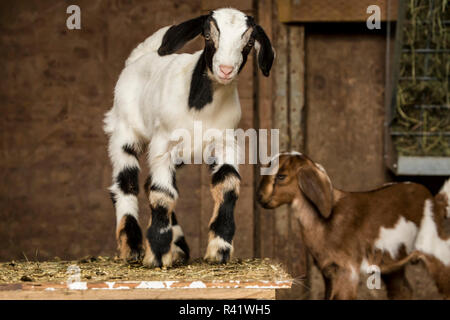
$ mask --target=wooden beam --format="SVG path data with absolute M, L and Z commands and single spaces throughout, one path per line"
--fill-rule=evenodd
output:
M 202 10 L 205 11 L 209 11 L 224 7 L 231 7 L 247 13 L 251 13 L 253 10 L 253 0 L 230 0 L 226 1 L 226 6 L 222 0 L 202 0 L 201 2 Z
M 278 22 L 275 18 L 273 28 L 276 35 L 273 40 L 276 50 L 276 57 L 273 68 L 273 75 L 275 82 L 273 89 L 273 128 L 279 130 L 279 152 L 287 151 L 290 145 L 289 132 L 289 97 L 288 93 L 289 83 L 289 62 L 288 39 L 288 26 Z M 289 223 L 289 209 L 285 206 L 274 209 L 274 241 L 275 259 L 289 266 Z M 274 17 L 277 17 L 276 6 L 274 12 Z
M 272 106 L 273 102 L 272 95 L 273 82 L 275 69 L 273 68 L 269 77 L 263 76 L 259 69 L 255 55 L 254 63 L 256 87 L 257 89 L 255 102 L 254 123 L 254 127 L 268 130 L 268 142 L 270 142 L 270 129 L 273 128 L 272 117 Z M 256 202 L 254 206 L 255 250 L 255 257 L 265 257 L 274 258 L 274 214 L 273 210 L 264 209 Z M 272 0 L 261 0 L 257 2 L 256 15 L 257 22 L 265 31 L 270 40 L 274 41 L 272 26 L 272 13 L 273 7 Z M 257 193 L 260 179 L 260 167 L 255 165 L 255 185 L 254 189 Z
M 304 25 L 290 25 L 289 30 L 289 124 L 290 150 L 304 152 L 305 122 L 304 116 L 305 94 L 305 29 Z M 294 277 L 298 279 L 292 288 L 291 293 L 291 298 L 302 299 L 306 299 L 310 295 L 307 289 L 309 285 L 309 277 L 307 257 L 307 251 L 302 236 L 300 225 L 292 209 L 289 214 L 289 254 L 290 256 L 289 271 Z
M 305 100 L 305 85 L 304 81 L 305 73 L 304 55 L 305 45 L 305 29 L 303 25 L 294 25 L 289 27 L 289 112 L 290 144 L 291 150 L 303 151 L 304 147 L 304 125 L 303 112 Z
M 0 285 L 0 300 L 27 300 L 76 299 L 101 300 L 106 299 L 275 299 L 275 289 L 289 289 L 293 281 L 287 280 L 282 281 L 216 281 L 212 282 L 192 281 L 132 281 L 110 282 L 79 282 L 80 285 L 75 289 L 64 283 L 35 283 L 23 284 L 23 283 Z
M 380 8 L 381 21 L 396 20 L 398 4 L 398 0 L 278 0 L 279 20 L 282 22 L 357 22 L 365 22 L 370 14 L 367 13 L 367 8 L 372 5 L 378 5 Z M 390 2 L 388 6 L 388 1 Z
M 275 48 L 277 48 L 276 57 L 274 64 L 274 70 L 273 75 L 275 79 L 274 94 L 273 128 L 278 129 L 279 131 L 279 151 L 287 151 L 289 147 L 288 114 L 289 101 L 288 92 L 288 72 L 289 74 L 288 65 L 289 61 L 288 52 L 288 26 L 281 24 L 279 24 L 276 29 Z

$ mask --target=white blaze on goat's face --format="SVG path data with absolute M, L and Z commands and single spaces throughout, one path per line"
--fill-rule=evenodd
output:
M 235 79 L 238 74 L 242 64 L 245 59 L 243 51 L 246 46 L 254 44 L 251 38 L 253 30 L 248 24 L 246 15 L 238 10 L 225 8 L 214 11 L 212 15 L 213 20 L 210 23 L 210 37 L 215 47 L 215 51 L 212 60 L 212 75 L 218 83 L 226 84 Z

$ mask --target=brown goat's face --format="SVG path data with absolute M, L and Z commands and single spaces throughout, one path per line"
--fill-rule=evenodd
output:
M 279 163 L 278 170 L 271 175 L 267 175 L 263 176 L 259 186 L 258 197 L 259 203 L 265 208 L 270 209 L 275 208 L 284 204 L 289 204 L 298 196 L 300 192 L 297 179 L 297 173 L 302 165 L 307 159 L 300 155 L 281 154 L 278 159 Z
M 296 199 L 301 202 L 308 201 L 313 204 L 316 209 L 323 217 L 327 218 L 331 213 L 333 202 L 333 188 L 330 180 L 325 170 L 306 156 L 298 153 L 287 153 L 279 155 L 279 161 L 278 170 L 271 175 L 263 176 L 260 184 L 259 191 L 258 200 L 263 207 L 268 209 L 275 208 L 284 204 L 291 204 Z

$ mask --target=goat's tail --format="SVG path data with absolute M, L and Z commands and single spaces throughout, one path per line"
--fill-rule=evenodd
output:
M 128 58 L 125 63 L 126 66 L 136 61 L 147 53 L 156 52 L 159 48 L 161 46 L 162 40 L 166 32 L 171 26 L 167 26 L 160 29 L 154 33 L 141 43 L 133 50 Z
M 446 218 L 450 218 L 450 179 L 447 179 L 439 192 L 435 197 L 436 201 L 442 201 L 446 211 L 445 212 L 445 216 Z
M 405 267 L 406 264 L 411 263 L 415 264 L 416 263 L 422 258 L 421 253 L 417 251 L 413 251 L 407 256 L 400 260 L 388 265 L 384 265 L 380 267 L 381 274 L 382 273 L 390 273 L 395 272 Z

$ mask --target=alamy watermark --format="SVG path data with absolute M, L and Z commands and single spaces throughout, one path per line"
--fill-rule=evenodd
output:
M 367 279 L 366 284 L 367 288 L 372 290 L 375 289 L 381 289 L 381 271 L 378 265 L 371 265 L 366 267 L 366 273 L 369 275 Z
M 81 29 L 81 10 L 79 6 L 77 5 L 71 5 L 67 7 L 66 12 L 66 13 L 71 15 L 66 19 L 66 25 L 69 30 L 77 29 Z
M 377 5 L 371 5 L 367 7 L 366 13 L 371 15 L 367 18 L 366 23 L 367 28 L 371 30 L 376 29 L 381 29 L 381 10 L 379 6 Z
M 261 168 L 260 175 L 266 175 L 273 174 L 274 170 L 278 165 L 279 143 L 279 129 L 270 129 L 270 154 L 268 149 L 269 143 L 269 130 L 265 129 L 255 129 L 251 128 L 244 131 L 243 129 L 229 129 L 221 130 L 213 128 L 204 129 L 202 121 L 194 121 L 193 130 L 182 128 L 173 130 L 170 136 L 170 148 L 169 152 L 171 160 L 175 165 L 184 164 L 198 164 L 205 163 L 209 165 L 218 164 L 257 164 L 268 165 Z M 248 150 L 248 160 L 246 156 L 246 150 Z M 248 139 L 248 148 L 246 148 L 247 144 Z

